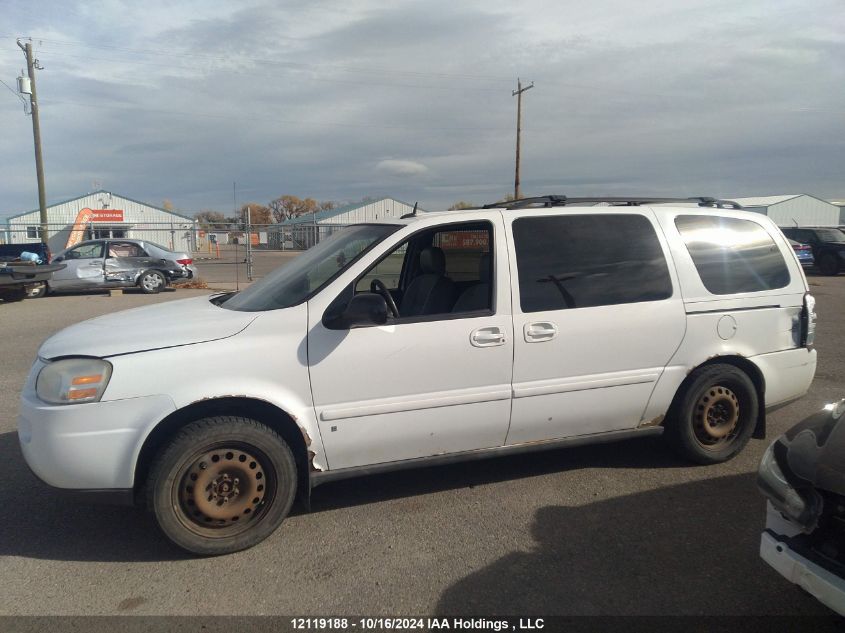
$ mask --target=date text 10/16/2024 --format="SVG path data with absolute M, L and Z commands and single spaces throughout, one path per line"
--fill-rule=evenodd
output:
M 297 617 L 290 620 L 293 630 L 330 631 L 355 630 L 372 631 L 395 630 L 399 631 L 460 630 L 485 630 L 494 631 L 517 630 L 540 630 L 544 628 L 544 620 L 540 618 L 520 618 L 516 620 L 485 618 L 451 618 L 435 617 L 425 618 L 403 617 L 360 617 L 354 618 L 332 617 Z

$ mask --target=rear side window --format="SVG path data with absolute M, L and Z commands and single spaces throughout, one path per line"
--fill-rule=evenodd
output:
M 512 223 L 517 262 L 521 308 L 524 313 L 661 300 L 672 296 L 672 286 L 665 257 L 651 222 L 642 215 L 602 214 L 593 215 L 575 215 L 519 218 Z
M 729 294 L 753 292 L 782 288 L 789 284 L 791 275 L 776 243 L 762 226 L 749 220 L 708 215 L 704 216 L 678 216 L 675 223 L 684 241 L 705 288 L 713 294 Z

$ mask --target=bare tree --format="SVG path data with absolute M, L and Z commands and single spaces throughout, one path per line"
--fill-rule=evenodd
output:
M 258 203 L 250 202 L 242 205 L 240 210 L 241 220 L 246 223 L 247 217 L 247 209 L 249 206 L 250 212 L 250 220 L 253 225 L 265 225 L 273 223 L 273 214 L 271 208 Z

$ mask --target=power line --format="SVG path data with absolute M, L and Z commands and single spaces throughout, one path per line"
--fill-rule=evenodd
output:
M 172 115 L 243 121 L 264 121 L 288 124 L 359 128 L 392 129 L 397 130 L 434 131 L 502 131 L 502 127 L 437 127 L 394 125 L 363 123 L 345 123 L 288 119 L 280 119 L 275 117 L 237 116 L 190 111 L 177 111 L 143 107 L 131 105 L 125 107 L 107 104 L 62 100 L 42 99 L 40 103 L 50 105 L 74 105 L 78 106 L 128 111 L 137 111 Z
M 82 60 L 109 62 L 116 65 L 121 63 L 200 72 L 213 72 L 229 74 L 243 74 L 243 70 L 228 68 L 216 67 L 190 66 L 168 63 L 139 60 L 118 59 L 76 55 L 63 52 L 46 50 L 47 56 L 42 55 L 45 51 L 41 48 L 42 58 L 59 61 L 63 58 L 84 59 Z M 365 84 L 355 81 L 312 76 L 308 76 L 304 79 L 320 82 L 358 86 L 364 88 L 376 86 L 405 89 L 409 88 L 416 89 L 446 91 L 452 92 L 453 88 L 448 86 L 425 84 L 392 83 L 373 81 L 369 81 Z M 496 88 L 466 87 L 461 90 L 476 92 L 500 92 Z M 254 75 L 276 76 L 271 72 L 260 72 L 260 68 L 252 68 L 249 72 Z M 296 72 L 306 72 L 306 69 L 287 69 Z
M 512 80 L 500 76 L 404 70 L 398 70 L 382 67 L 375 67 L 353 66 L 333 64 L 312 64 L 300 62 L 283 62 L 278 60 L 248 57 L 251 62 L 258 64 L 273 65 L 298 68 L 324 68 L 329 67 L 342 72 L 372 74 L 392 74 L 450 79 L 502 82 L 509 82 Z M 141 49 L 94 43 L 33 37 L 32 39 L 53 44 L 127 52 L 154 55 L 165 56 L 171 59 L 175 57 L 205 59 L 218 61 L 231 62 L 231 57 L 217 56 L 193 52 L 175 53 L 169 50 L 159 49 Z
M 9 86 L 6 82 L 1 79 L 0 78 L 0 83 L 4 86 L 17 97 L 26 105 L 26 99 L 15 90 Z

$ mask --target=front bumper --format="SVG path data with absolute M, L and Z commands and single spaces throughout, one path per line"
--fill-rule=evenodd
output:
M 790 582 L 799 586 L 812 595 L 828 607 L 840 615 L 845 616 L 845 579 L 834 574 L 790 549 L 787 544 L 777 539 L 772 533 L 764 532 L 761 537 L 760 554 L 763 560 Z
M 136 460 L 149 428 L 175 410 L 175 406 L 170 396 L 162 395 L 75 405 L 49 405 L 38 400 L 32 391 L 26 389 L 22 396 L 18 427 L 20 445 L 26 462 L 37 477 L 51 486 L 69 489 L 129 489 L 133 487 Z

